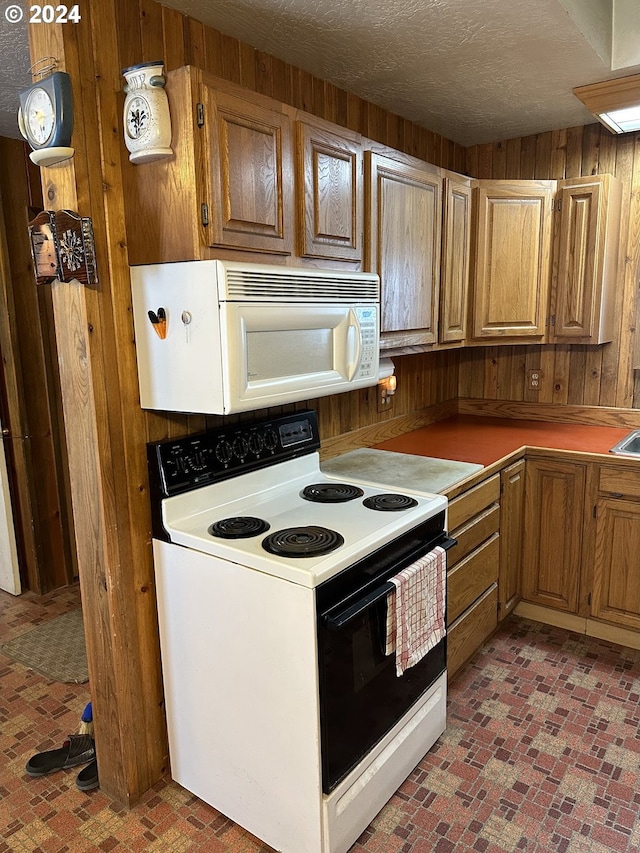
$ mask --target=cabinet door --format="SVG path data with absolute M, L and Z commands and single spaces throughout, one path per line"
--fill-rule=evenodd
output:
M 582 540 L 586 470 L 584 465 L 546 460 L 528 460 L 526 464 L 525 487 L 525 525 L 523 551 L 522 598 L 528 601 L 571 613 L 577 613 L 579 584 L 582 559 Z
M 301 256 L 356 261 L 362 260 L 362 216 L 363 200 L 362 177 L 362 149 L 360 135 L 345 130 L 339 134 L 309 121 L 297 121 L 296 135 L 297 193 L 298 227 Z
M 613 339 L 614 291 L 617 274 L 617 266 L 621 199 L 620 182 L 609 174 L 563 181 L 560 185 L 560 226 L 558 268 L 554 291 L 552 324 L 554 340 L 560 341 L 601 343 Z
M 232 94 L 219 91 L 204 85 L 205 130 L 208 135 L 210 202 L 208 206 L 209 225 L 205 228 L 208 244 L 289 255 L 293 248 L 293 174 L 291 121 L 288 116 L 267 99 L 258 100 L 244 99 Z
M 595 560 L 591 609 L 591 616 L 629 628 L 640 629 L 640 502 L 610 497 L 600 497 L 597 502 L 597 514 Z
M 439 340 L 444 343 L 463 341 L 466 335 L 468 294 L 470 271 L 471 199 L 471 183 L 446 177 L 444 184 L 441 281 L 440 292 L 440 323 Z
M 474 191 L 477 215 L 476 228 L 476 260 L 473 305 L 473 335 L 476 339 L 525 338 L 541 339 L 544 335 L 547 317 L 550 275 L 550 255 L 554 181 L 480 181 Z
M 367 218 L 366 229 L 366 269 L 380 274 L 382 298 L 381 348 L 416 344 L 432 344 L 436 342 L 440 271 L 442 200 L 442 180 L 438 169 L 424 164 L 424 169 L 366 151 Z
M 525 461 L 521 460 L 505 468 L 501 473 L 500 536 L 499 602 L 498 607 L 499 618 L 504 619 L 512 610 L 520 598 L 521 590 L 521 567 L 524 497 L 525 473 Z

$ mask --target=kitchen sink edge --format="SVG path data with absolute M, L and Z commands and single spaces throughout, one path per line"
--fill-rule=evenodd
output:
M 610 449 L 610 453 L 620 456 L 625 456 L 631 458 L 640 459 L 640 428 L 632 431 Z

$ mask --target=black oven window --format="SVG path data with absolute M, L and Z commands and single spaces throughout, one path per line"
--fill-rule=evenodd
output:
M 364 618 L 361 623 L 354 630 L 352 638 L 353 685 L 354 692 L 358 693 L 389 664 L 385 654 L 386 636 L 386 622 L 387 610 L 386 599 L 372 607 L 368 613 L 368 618 Z
M 385 655 L 386 598 L 359 614 L 338 630 L 321 629 L 319 635 L 320 696 L 322 737 L 323 789 L 328 794 L 338 783 L 395 724 L 422 694 L 445 669 L 446 639 L 442 641 L 415 666 L 405 672 L 401 678 L 396 675 L 395 654 Z

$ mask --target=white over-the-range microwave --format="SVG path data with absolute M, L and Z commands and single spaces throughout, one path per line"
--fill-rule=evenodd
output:
M 131 277 L 141 406 L 148 409 L 211 414 L 231 414 L 323 396 L 377 384 L 379 370 L 380 286 L 377 274 L 288 267 L 211 260 L 132 266 Z

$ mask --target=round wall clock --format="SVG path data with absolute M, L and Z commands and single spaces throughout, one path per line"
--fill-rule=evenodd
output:
M 49 166 L 74 156 L 74 150 L 70 145 L 73 126 L 73 107 L 70 76 L 64 72 L 56 72 L 39 80 L 20 92 L 20 107 L 18 113 L 18 123 L 20 131 L 32 149 L 30 159 L 39 166 Z
M 126 96 L 124 106 L 124 136 L 126 146 L 130 153 L 130 161 L 134 163 L 146 163 L 172 155 L 171 142 L 171 127 L 168 100 L 164 89 L 163 62 L 156 61 L 133 66 L 124 70 Z

